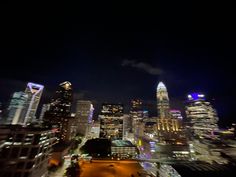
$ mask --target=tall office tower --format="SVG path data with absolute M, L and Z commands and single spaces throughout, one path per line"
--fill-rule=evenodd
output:
M 147 113 L 143 111 L 142 106 L 142 101 L 139 99 L 133 99 L 135 100 L 131 100 L 130 116 L 130 122 L 127 122 L 131 124 L 130 129 L 131 132 L 134 132 L 134 128 L 135 129 L 138 122 L 142 121 L 145 116 L 144 114 Z
M 171 117 L 169 115 L 169 100 L 168 93 L 166 87 L 163 83 L 164 82 L 159 82 L 158 86 L 157 87 L 156 98 L 157 96 L 157 103 L 158 117 L 161 118 L 167 118 Z
M 143 115 L 147 113 L 147 111 L 143 111 L 142 105 L 142 101 L 138 99 L 133 99 L 135 100 L 131 100 L 131 105 L 130 114 L 132 118 L 141 118 L 146 117 Z
M 51 114 L 53 114 L 57 116 L 67 116 L 71 114 L 71 109 L 73 97 L 72 92 L 72 86 L 70 82 L 66 81 L 60 84 L 59 83 L 59 87 L 54 96 L 50 104 L 50 110 Z
M 124 116 L 123 115 L 123 111 L 124 109 L 122 104 L 103 104 L 102 107 L 101 114 L 99 115 L 100 123 L 100 137 L 103 138 L 118 139 L 122 139 L 123 137 L 123 120 Z
M 142 111 L 142 101 L 139 99 L 133 99 L 135 100 L 131 100 L 131 112 L 134 112 L 137 111 L 135 112 Z
M 131 121 L 131 116 L 128 114 L 124 114 L 123 119 L 123 137 L 127 137 L 129 133 L 131 133 L 132 122 Z
M 173 116 L 174 112 L 171 113 L 170 110 L 168 93 L 166 87 L 163 83 L 164 82 L 160 82 L 157 87 L 157 92 L 156 94 L 157 98 L 157 102 L 158 118 L 156 119 L 157 123 L 157 127 L 156 132 L 157 130 L 157 136 L 160 142 L 161 141 L 166 143 L 175 144 L 179 142 L 180 140 L 184 142 L 185 142 L 185 138 L 182 135 L 182 130 L 180 122 L 180 120 Z
M 217 113 L 210 103 L 211 102 L 206 101 L 205 96 L 205 95 L 197 93 L 193 93 L 188 95 L 188 99 L 186 107 L 186 113 L 188 125 L 187 128 L 190 130 L 191 134 L 197 137 L 211 137 L 212 134 L 214 130 L 218 130 L 218 124 L 217 126 L 218 118 Z
M 48 164 L 48 160 L 51 152 L 51 148 L 55 141 L 54 132 L 49 129 L 38 127 L 27 126 L 17 125 L 1 125 L 0 128 L 0 176 L 3 177 L 44 177 L 48 176 L 48 169 L 47 171 Z
M 76 118 L 78 122 L 78 133 L 79 133 L 84 136 L 86 136 L 89 131 L 90 133 L 91 126 L 93 115 L 94 109 L 93 105 L 91 101 L 82 100 L 78 100 L 77 103 L 76 114 Z
M 24 124 L 25 119 L 25 115 L 27 110 L 26 106 L 28 98 L 28 94 L 27 94 L 24 92 L 15 92 L 12 96 L 8 109 L 8 114 L 6 123 L 9 124 Z
M 41 98 L 44 86 L 42 85 L 37 84 L 29 82 L 27 85 L 25 92 L 28 96 L 28 99 L 26 104 L 26 108 L 27 110 L 25 115 L 24 124 L 31 122 L 35 120 L 35 116 L 38 106 L 39 102 Z
M 43 104 L 42 107 L 40 114 L 39 120 L 43 120 L 45 113 L 45 112 L 50 110 L 50 104 Z
M 75 121 L 76 120 L 74 116 L 71 116 L 71 109 L 73 97 L 72 92 L 72 86 L 70 82 L 67 81 L 60 84 L 58 89 L 55 94 L 50 104 L 50 108 L 49 110 L 45 112 L 43 121 L 44 120 L 45 124 L 52 127 L 57 129 L 59 131 L 56 135 L 60 142 L 69 142 L 75 135 L 76 134 Z
M 124 108 L 122 104 L 115 104 L 106 103 L 102 104 L 102 106 L 101 115 L 108 116 L 123 116 L 124 110 Z

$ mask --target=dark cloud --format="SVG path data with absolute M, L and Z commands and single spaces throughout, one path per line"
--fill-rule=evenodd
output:
M 142 70 L 152 75 L 161 75 L 163 72 L 164 71 L 160 68 L 151 66 L 150 64 L 143 62 L 138 62 L 134 60 L 128 60 L 126 59 L 122 61 L 122 66 L 128 66 Z

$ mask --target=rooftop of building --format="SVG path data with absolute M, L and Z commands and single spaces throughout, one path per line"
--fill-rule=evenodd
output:
M 135 145 L 133 145 L 130 141 L 124 140 L 113 140 L 112 143 L 113 148 L 114 146 L 117 147 L 135 147 Z

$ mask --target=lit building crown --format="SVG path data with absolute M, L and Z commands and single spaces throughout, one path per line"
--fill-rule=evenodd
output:
M 157 87 L 157 91 L 164 90 L 162 91 L 167 91 L 166 87 L 163 82 L 159 82 L 158 86 Z
M 65 90 L 69 90 L 73 88 L 71 88 L 72 84 L 68 81 L 66 81 L 62 83 L 59 85 L 65 89 Z

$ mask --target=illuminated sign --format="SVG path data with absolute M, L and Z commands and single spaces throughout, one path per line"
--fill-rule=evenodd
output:
M 205 97 L 205 95 L 197 93 L 191 93 L 193 94 L 189 94 L 188 97 L 189 100 L 195 100 L 204 99 Z

